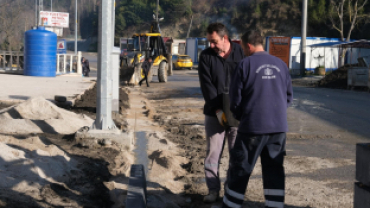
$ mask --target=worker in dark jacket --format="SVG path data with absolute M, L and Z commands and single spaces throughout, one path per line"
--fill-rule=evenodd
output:
M 228 100 L 224 102 L 224 94 L 228 92 L 229 74 L 232 74 L 237 65 L 243 58 L 243 52 L 240 45 L 232 42 L 228 37 L 226 27 L 220 23 L 211 23 L 207 29 L 207 38 L 210 43 L 210 47 L 206 49 L 201 53 L 199 61 L 198 71 L 201 89 L 205 102 L 204 108 L 205 120 L 205 128 L 207 144 L 207 151 L 204 166 L 207 186 L 209 190 L 209 194 L 203 198 L 206 203 L 214 202 L 218 198 L 220 189 L 219 164 L 224 144 L 225 137 L 227 139 L 229 150 L 233 147 L 235 138 L 237 133 L 237 125 L 235 122 L 227 121 L 226 113 L 230 110 L 224 108 L 224 104 L 229 105 Z
M 225 186 L 225 194 L 223 200 L 223 208 L 236 207 L 241 207 L 244 199 L 244 196 L 251 173 L 259 156 L 261 156 L 262 174 L 265 199 L 265 207 L 270 208 L 283 208 L 285 196 L 285 176 L 283 164 L 285 153 L 286 133 L 288 129 L 287 122 L 287 108 L 292 101 L 292 87 L 290 75 L 287 65 L 279 58 L 272 56 L 265 52 L 262 45 L 263 39 L 258 31 L 249 31 L 242 36 L 242 46 L 246 56 L 238 66 L 232 78 L 230 89 L 230 108 L 236 118 L 240 120 L 240 123 L 234 147 L 230 153 L 230 162 L 227 183 Z
M 148 76 L 150 69 L 152 65 L 152 58 L 148 58 L 147 60 L 143 62 L 142 67 L 143 72 L 145 77 L 141 80 L 140 81 L 139 83 L 140 87 L 142 83 L 145 79 L 147 86 L 147 87 L 151 87 L 150 86 L 148 82 Z
M 81 58 L 82 68 L 83 76 L 88 77 L 89 77 L 90 68 L 89 65 L 89 61 L 83 57 Z

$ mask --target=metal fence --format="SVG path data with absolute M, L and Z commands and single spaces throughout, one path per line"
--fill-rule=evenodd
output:
M 24 64 L 24 56 L 23 52 L 19 51 L 0 51 L 0 73 L 11 74 L 23 74 Z M 73 54 L 57 54 L 57 58 L 56 75 L 59 75 L 73 73 L 82 74 L 81 53 L 79 51 L 77 55 Z
M 0 51 L 0 73 L 19 74 L 23 74 L 24 59 L 23 52 L 19 51 Z
M 81 52 L 77 52 L 79 53 L 77 55 L 71 54 L 57 54 L 57 69 L 56 74 L 58 75 L 72 73 L 82 74 L 81 56 Z

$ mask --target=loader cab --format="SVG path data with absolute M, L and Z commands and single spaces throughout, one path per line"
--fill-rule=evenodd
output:
M 136 51 L 140 51 L 141 53 L 141 57 L 143 57 L 139 60 L 142 61 L 141 59 L 145 59 L 151 57 L 153 61 L 153 65 L 159 65 L 160 62 L 164 60 L 167 55 L 167 51 L 165 45 L 161 36 L 160 33 L 144 33 L 142 34 L 135 34 L 133 37 L 133 50 Z

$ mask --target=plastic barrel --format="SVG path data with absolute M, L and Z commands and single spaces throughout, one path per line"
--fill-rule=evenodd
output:
M 25 32 L 24 63 L 24 75 L 31 76 L 52 77 L 56 77 L 57 45 L 57 36 L 55 33 L 48 31 L 43 27 L 39 27 L 35 30 L 30 30 Z

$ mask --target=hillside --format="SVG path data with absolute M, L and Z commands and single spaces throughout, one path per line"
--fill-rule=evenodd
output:
M 221 22 L 228 26 L 231 38 L 237 38 L 248 29 L 257 29 L 262 31 L 263 35 L 270 36 L 301 36 L 301 0 L 181 0 L 159 0 L 160 5 L 159 16 L 165 18 L 160 24 L 163 36 L 170 36 L 176 38 L 186 38 L 192 15 L 193 21 L 189 37 L 202 37 L 206 35 L 205 30 L 208 24 L 212 22 Z M 35 24 L 34 1 L 16 0 L 1 0 L 0 5 L 0 16 L 7 21 L 0 22 L 0 49 L 15 50 L 23 45 L 23 33 Z M 156 0 L 116 0 L 116 28 L 115 35 L 117 44 L 120 37 L 129 37 L 134 33 L 147 31 L 156 9 Z M 334 22 L 338 22 L 334 8 L 330 0 L 309 0 L 307 36 L 334 37 L 340 37 L 339 32 L 333 28 L 330 18 L 330 14 L 334 14 Z M 100 0 L 78 0 L 78 34 L 81 39 L 93 38 L 97 36 L 98 12 Z M 64 38 L 74 38 L 75 10 L 75 0 L 59 0 L 53 2 L 53 11 L 70 13 L 70 28 L 64 29 Z M 370 39 L 370 29 L 368 25 L 370 18 L 366 18 L 370 10 L 370 4 L 368 3 L 359 12 L 358 21 L 351 35 L 352 39 Z M 353 8 L 345 7 L 344 16 L 344 33 L 346 37 L 350 25 L 347 20 L 351 19 L 348 15 L 353 13 Z M 50 10 L 50 1 L 44 1 L 44 10 Z M 359 5 L 365 0 L 359 0 Z

